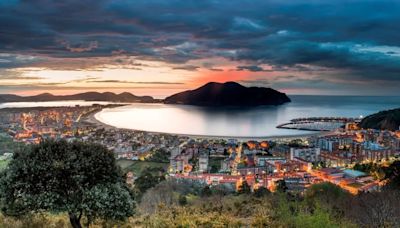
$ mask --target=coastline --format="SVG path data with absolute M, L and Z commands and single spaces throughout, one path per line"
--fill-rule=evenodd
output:
M 104 109 L 101 109 L 89 114 L 83 121 L 92 124 L 96 125 L 98 127 L 103 128 L 109 130 L 115 130 L 119 129 L 150 133 L 153 134 L 161 134 L 178 136 L 183 137 L 188 137 L 198 139 L 223 139 L 227 140 L 230 139 L 234 139 L 244 141 L 256 140 L 260 141 L 267 140 L 280 140 L 301 139 L 305 139 L 314 136 L 319 136 L 329 134 L 332 132 L 322 131 L 310 131 L 310 133 L 306 134 L 283 135 L 273 136 L 257 136 L 253 137 L 247 136 L 234 136 L 202 135 L 184 134 L 174 133 L 162 132 L 150 131 L 146 131 L 137 129 L 125 128 L 121 128 L 110 125 L 100 121 L 94 116 L 99 112 Z

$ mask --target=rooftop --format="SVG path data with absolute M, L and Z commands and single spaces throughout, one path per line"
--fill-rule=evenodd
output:
M 355 170 L 350 169 L 346 169 L 342 171 L 346 174 L 345 175 L 352 177 L 360 177 L 367 176 L 367 174 L 363 172 Z

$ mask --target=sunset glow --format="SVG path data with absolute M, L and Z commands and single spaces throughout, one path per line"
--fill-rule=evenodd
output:
M 44 1 L 0 1 L 0 32 L 0 93 L 35 94 L 49 91 L 56 94 L 66 94 L 85 91 L 122 91 L 164 97 L 175 92 L 195 88 L 209 81 L 223 82 L 234 81 L 250 86 L 271 87 L 290 94 L 361 95 L 398 95 L 400 60 L 400 46 L 395 21 L 399 21 L 399 2 L 384 1 L 379 3 L 352 1 L 343 8 L 339 1 L 331 2 L 321 1 L 288 3 L 277 1 L 257 1 L 250 5 L 247 1 L 221 1 L 178 1 L 174 4 L 163 4 L 159 1 L 139 1 L 134 4 L 123 0 L 107 1 L 93 1 L 89 4 L 76 1 L 66 4 Z M 378 5 L 386 15 L 376 18 L 373 13 Z M 381 24 L 386 26 L 367 27 L 369 24 Z M 340 14 L 335 13 L 339 6 Z

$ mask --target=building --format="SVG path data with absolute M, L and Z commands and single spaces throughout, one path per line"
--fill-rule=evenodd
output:
M 284 161 L 287 159 L 283 157 L 268 156 L 266 155 L 255 155 L 254 158 L 255 164 L 258 166 L 267 166 L 267 163 L 273 161 Z
M 345 149 L 350 147 L 353 141 L 354 136 L 345 134 L 346 135 L 333 135 L 320 137 L 317 139 L 316 146 L 322 150 L 329 151 L 331 152 L 336 150 Z
M 299 158 L 306 161 L 311 162 L 316 162 L 320 160 L 320 148 L 317 148 L 314 147 L 310 148 L 290 148 L 290 160 L 294 160 L 295 158 Z
M 395 155 L 395 151 L 388 148 L 383 147 L 379 144 L 368 141 L 363 143 L 361 149 L 359 156 L 362 159 L 360 160 L 379 161 L 383 159 L 390 159 L 388 158 Z
M 209 158 L 208 154 L 204 153 L 202 153 L 199 157 L 199 171 L 202 172 L 208 172 L 208 168 Z
M 325 163 L 327 167 L 346 167 L 354 162 L 355 160 L 354 156 L 351 156 L 351 153 L 347 151 L 338 151 L 328 152 L 322 151 L 320 154 L 320 160 Z

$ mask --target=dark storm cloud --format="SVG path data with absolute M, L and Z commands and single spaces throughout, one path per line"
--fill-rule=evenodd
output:
M 184 65 L 177 67 L 173 67 L 173 69 L 181 70 L 196 71 L 197 71 L 198 67 L 199 69 L 200 67 L 192 65 Z
M 0 53 L 0 69 L 14 68 L 17 67 L 29 66 L 36 63 L 40 62 L 45 61 L 45 58 L 30 56 L 15 54 Z
M 240 71 L 247 70 L 253 72 L 267 71 L 271 71 L 269 70 L 267 70 L 259 66 L 254 65 L 251 65 L 247 66 L 237 66 L 237 70 Z
M 315 67 L 336 69 L 346 73 L 336 76 L 348 80 L 375 80 L 400 81 L 400 54 L 390 48 L 400 47 L 400 2 L 383 0 L 377 1 L 363 1 L 349 0 L 324 1 L 232 0 L 228 1 L 208 0 L 201 1 L 195 0 L 139 0 L 135 1 L 121 0 L 99 0 L 85 1 L 75 0 L 61 1 L 39 0 L 23 1 L 12 0 L 0 2 L 0 53 L 33 56 L 31 60 L 15 59 L 9 61 L 0 55 L 0 68 L 10 68 L 29 65 L 29 61 L 39 61 L 46 62 L 46 58 L 80 58 L 103 57 L 119 55 L 136 56 L 142 59 L 157 60 L 172 63 L 185 63 L 190 60 L 218 57 L 222 57 L 247 63 L 238 67 L 239 70 L 264 71 L 258 64 L 269 64 L 276 70 L 296 69 L 303 70 L 311 70 Z M 386 47 L 381 50 L 371 49 L 375 47 Z

